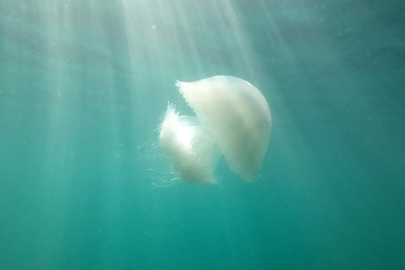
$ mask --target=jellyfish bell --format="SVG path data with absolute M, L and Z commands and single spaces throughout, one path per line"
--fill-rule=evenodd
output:
M 257 176 L 268 145 L 271 129 L 271 117 L 269 107 L 264 97 L 257 88 L 246 81 L 235 77 L 227 76 L 216 76 L 191 83 L 176 82 L 180 92 L 202 123 L 213 136 L 222 152 L 231 170 L 240 175 L 246 181 L 251 182 L 255 180 Z
M 176 85 L 189 106 L 194 110 L 196 117 L 190 116 L 181 116 L 175 110 L 173 105 L 169 104 L 166 114 L 160 128 L 159 142 L 161 146 L 181 178 L 188 181 L 212 184 L 216 182 L 214 171 L 219 158 L 223 154 L 230 169 L 246 181 L 251 182 L 256 179 L 268 146 L 271 130 L 271 116 L 268 103 L 258 89 L 245 80 L 229 76 L 217 76 L 189 83 L 177 81 Z

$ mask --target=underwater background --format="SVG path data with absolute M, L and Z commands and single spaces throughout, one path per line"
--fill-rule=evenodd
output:
M 140 0 L 82 1 L 32 0 L 2 0 L 0 6 L 0 270 L 126 269 L 405 269 L 405 31 L 405 1 L 343 0 Z M 196 185 L 179 180 L 167 187 L 159 184 L 173 178 L 173 172 L 157 148 L 158 126 L 170 100 L 183 113 L 192 114 L 174 84 L 177 80 L 194 81 L 215 75 L 231 75 L 247 80 L 260 89 L 270 105 L 273 127 L 268 150 L 256 183 L 246 183 L 220 162 L 216 173 L 221 182 L 216 186 Z

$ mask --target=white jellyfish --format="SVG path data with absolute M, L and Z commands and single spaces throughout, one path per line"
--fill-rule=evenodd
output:
M 194 111 L 197 116 L 182 116 L 176 111 L 174 106 L 169 103 L 164 119 L 160 126 L 159 142 L 165 153 L 170 159 L 174 168 L 182 179 L 191 182 L 214 184 L 216 180 L 214 173 L 217 162 L 222 154 L 230 169 L 246 181 L 251 182 L 256 179 L 268 146 L 271 130 L 271 116 L 268 104 L 258 89 L 248 82 L 239 78 L 228 76 L 216 76 L 190 83 L 177 81 L 176 85 L 188 104 Z

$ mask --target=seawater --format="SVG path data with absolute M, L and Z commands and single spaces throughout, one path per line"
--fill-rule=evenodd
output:
M 115 269 L 255 269 L 405 269 L 404 251 L 405 131 L 405 50 L 404 17 L 405 5 L 403 1 L 237 0 L 190 1 L 186 0 L 34 1 L 1 1 L 0 10 L 0 270 Z M 193 114 L 175 87 L 176 80 L 193 81 L 220 74 L 243 78 L 260 89 L 270 105 L 274 127 L 258 181 L 246 184 L 220 161 L 217 172 L 220 183 L 214 186 L 195 185 L 179 180 L 167 187 L 155 186 L 156 181 L 177 179 L 156 146 L 158 126 L 170 100 L 184 114 Z

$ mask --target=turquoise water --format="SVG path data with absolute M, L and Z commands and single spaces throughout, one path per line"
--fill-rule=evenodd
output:
M 127 269 L 405 269 L 405 192 L 405 33 L 404 1 L 238 0 L 55 1 L 5 1 L 0 4 L 0 270 Z M 272 109 L 273 127 L 269 148 L 256 183 L 245 183 L 220 161 L 217 172 L 221 184 L 214 186 L 195 185 L 179 181 L 166 188 L 155 187 L 154 183 L 174 177 L 155 145 L 157 128 L 169 100 L 174 103 L 181 112 L 192 114 L 174 85 L 176 80 L 192 81 L 220 74 L 236 76 L 249 81 L 262 91 Z

